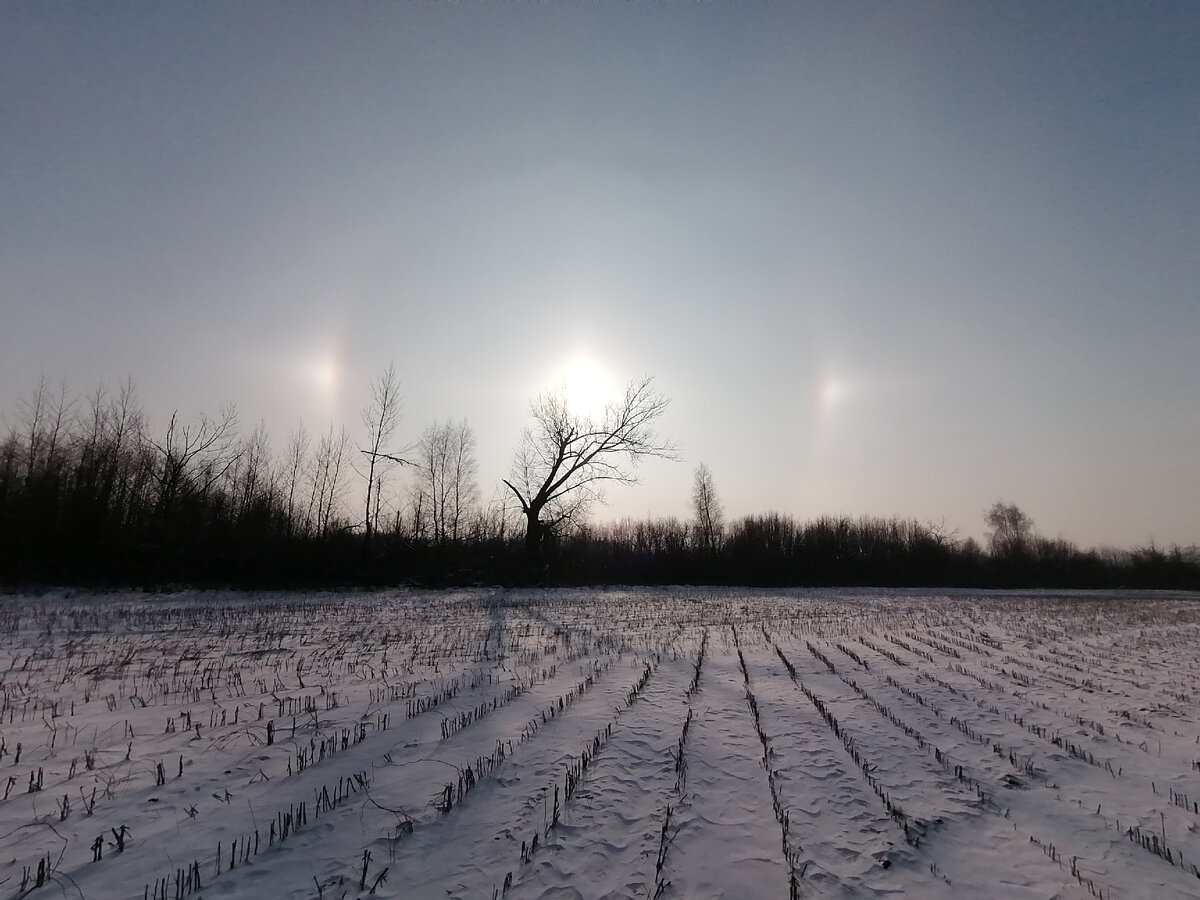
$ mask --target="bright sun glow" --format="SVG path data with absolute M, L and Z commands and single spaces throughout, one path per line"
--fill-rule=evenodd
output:
M 563 389 L 570 409 L 581 415 L 597 417 L 602 415 L 607 405 L 619 400 L 619 386 L 605 368 L 588 355 L 578 354 L 569 360 L 559 370 L 553 384 Z

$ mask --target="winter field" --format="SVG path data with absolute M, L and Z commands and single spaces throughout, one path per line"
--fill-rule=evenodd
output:
M 0 897 L 133 898 L 719 898 L 1195 898 L 1200 895 L 1200 603 L 1195 595 L 955 594 L 679 589 L 665 590 L 493 591 L 293 594 L 57 595 L 0 598 Z

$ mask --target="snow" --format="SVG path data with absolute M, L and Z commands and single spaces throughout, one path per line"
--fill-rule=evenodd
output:
M 446 592 L 83 594 L 0 597 L 0 898 L 447 898 L 790 897 L 1043 898 L 1200 896 L 1200 599 L 1190 594 L 672 590 L 481 590 Z

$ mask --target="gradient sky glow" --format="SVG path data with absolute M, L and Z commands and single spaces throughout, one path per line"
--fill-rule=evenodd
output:
M 641 487 L 616 491 L 597 517 L 687 515 L 693 466 L 706 461 L 730 516 L 770 510 L 941 519 L 964 535 L 982 533 L 981 511 L 998 497 L 1019 503 L 1045 534 L 1090 544 L 1200 543 L 1200 6 L 1195 3 L 725 3 L 81 2 L 0 0 L 0 408 L 10 417 L 43 373 L 82 394 L 132 375 L 154 424 L 235 401 L 248 430 L 264 419 L 278 452 L 301 419 L 312 433 L 342 422 L 357 432 L 370 381 L 393 359 L 406 397 L 401 440 L 413 440 L 430 420 L 466 417 L 476 429 L 485 500 L 506 473 L 533 395 L 568 378 L 581 402 L 647 373 L 673 401 L 662 428 L 683 449 L 684 463 L 646 463 Z

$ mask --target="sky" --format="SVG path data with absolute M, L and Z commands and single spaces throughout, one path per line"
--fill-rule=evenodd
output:
M 639 486 L 615 489 L 595 518 L 688 516 L 694 468 L 706 463 L 729 519 L 751 513 L 896 516 L 938 522 L 966 537 L 983 534 L 982 511 L 998 498 L 1019 504 L 1043 534 L 1086 545 L 1200 544 L 1200 8 L 1194 2 L 806 3 L 90 2 L 0 0 L 0 409 L 8 421 L 42 376 L 82 394 L 132 377 L 154 428 L 234 401 L 246 430 L 263 421 L 278 453 L 300 422 L 314 434 L 344 423 L 358 439 L 372 381 L 393 361 L 406 398 L 397 443 L 413 442 L 431 421 L 466 418 L 476 431 L 483 499 L 498 490 L 537 394 L 560 386 L 584 410 L 645 374 L 672 400 L 659 430 L 680 447 L 680 460 L 644 462 Z

